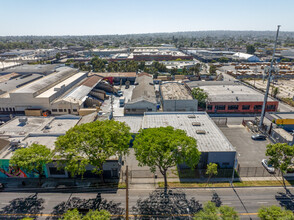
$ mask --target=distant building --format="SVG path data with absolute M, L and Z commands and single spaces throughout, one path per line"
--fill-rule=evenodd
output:
M 198 105 L 198 101 L 192 98 L 191 89 L 186 85 L 184 83 L 172 82 L 166 82 L 161 85 L 160 84 L 160 89 L 162 104 L 163 111 L 170 111 L 174 112 L 181 111 L 197 111 Z
M 127 100 L 124 109 L 124 114 L 129 115 L 143 115 L 144 113 L 145 112 L 156 111 L 157 108 L 157 104 L 155 92 L 153 80 L 153 78 L 144 74 L 144 75 L 137 76 L 135 84 L 136 85 L 132 93 L 131 100 Z
M 88 94 L 99 82 L 102 78 L 98 76 L 94 76 L 87 78 L 88 72 L 76 72 L 78 70 L 67 67 L 61 67 L 56 72 L 15 89 L 0 95 L 0 113 L 8 114 L 19 113 L 23 114 L 27 109 L 39 109 L 44 111 L 48 111 L 53 114 L 78 114 L 79 109 L 84 107 L 84 103 L 87 99 Z
M 112 83 L 117 84 L 123 83 L 121 84 L 123 85 L 127 81 L 131 82 L 129 83 L 133 85 L 136 79 L 136 72 L 108 72 L 106 73 L 92 73 L 99 76 L 108 81 L 112 84 Z
M 249 62 L 259 62 L 260 60 L 257 56 L 245 53 L 238 52 L 238 53 L 233 54 L 232 58 L 237 60 Z

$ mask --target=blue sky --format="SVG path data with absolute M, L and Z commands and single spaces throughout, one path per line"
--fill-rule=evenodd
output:
M 89 35 L 112 34 L 144 33 L 163 32 L 191 31 L 208 30 L 271 30 L 275 31 L 278 24 L 282 24 L 281 31 L 294 31 L 294 0 L 288 0 L 201 0 L 116 0 L 6 0 L 0 0 L 0 36 L 13 35 Z

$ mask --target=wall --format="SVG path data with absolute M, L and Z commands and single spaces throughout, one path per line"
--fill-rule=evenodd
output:
M 196 100 L 163 100 L 163 111 L 197 111 L 198 107 L 198 101 Z
M 221 168 L 232 168 L 234 166 L 235 156 L 236 152 L 210 152 L 209 151 L 208 156 L 207 164 L 212 163 L 217 163 L 220 167 Z M 227 165 L 223 163 L 228 163 Z
M 205 110 L 209 113 L 261 113 L 262 109 L 255 110 L 254 107 L 256 105 L 263 105 L 263 102 L 211 102 L 207 103 L 207 110 Z M 266 103 L 268 104 L 266 105 L 275 105 L 275 109 L 271 110 L 266 109 L 266 112 L 273 112 L 277 111 L 278 107 L 278 102 L 276 101 L 270 101 Z M 217 105 L 225 105 L 225 110 L 216 110 L 215 106 Z M 238 105 L 238 109 L 234 110 L 229 110 L 228 107 L 230 105 Z M 244 110 L 242 109 L 242 105 L 250 105 L 250 108 L 246 110 Z M 208 111 L 208 106 L 211 105 L 213 109 L 209 110 Z
M 124 110 L 124 114 L 130 115 L 143 115 L 144 113 L 145 112 L 150 111 L 155 112 L 156 110 L 156 104 L 143 100 L 144 101 L 140 101 L 133 103 L 126 103 L 125 106 Z
M 9 165 L 9 160 L 7 159 L 0 159 L 0 178 L 38 178 L 38 175 L 32 173 L 28 173 L 17 167 Z M 47 177 L 48 177 L 47 170 L 48 169 L 44 169 L 45 171 L 44 175 Z

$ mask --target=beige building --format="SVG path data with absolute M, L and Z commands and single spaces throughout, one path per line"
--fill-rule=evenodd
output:
M 163 111 L 170 111 L 174 112 L 181 111 L 197 111 L 198 107 L 198 101 L 194 99 L 193 99 L 190 88 L 186 85 L 184 83 L 174 82 L 166 82 L 161 85 L 160 86 L 161 99 Z

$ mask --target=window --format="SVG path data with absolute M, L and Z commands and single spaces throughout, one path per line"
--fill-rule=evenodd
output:
M 249 110 L 250 109 L 250 105 L 242 105 L 242 110 Z
M 52 112 L 57 112 L 57 109 L 52 109 Z
M 267 110 L 275 110 L 275 105 L 267 105 Z
M 55 167 L 49 167 L 50 176 L 51 175 L 65 175 L 65 173 L 64 169 L 60 169 L 60 170 Z
M 73 109 L 73 112 L 77 112 L 77 109 Z
M 64 112 L 67 112 L 66 108 L 65 110 L 64 108 Z
M 60 109 L 57 111 L 62 112 L 63 112 L 63 109 Z
M 228 110 L 238 110 L 238 105 L 228 105 Z
M 261 110 L 262 109 L 262 105 L 255 105 L 254 108 L 254 110 Z
M 217 105 L 216 104 L 215 109 L 220 110 L 225 110 L 225 105 Z
M 207 108 L 207 110 L 212 110 L 213 105 L 212 107 L 212 105 L 208 105 Z

